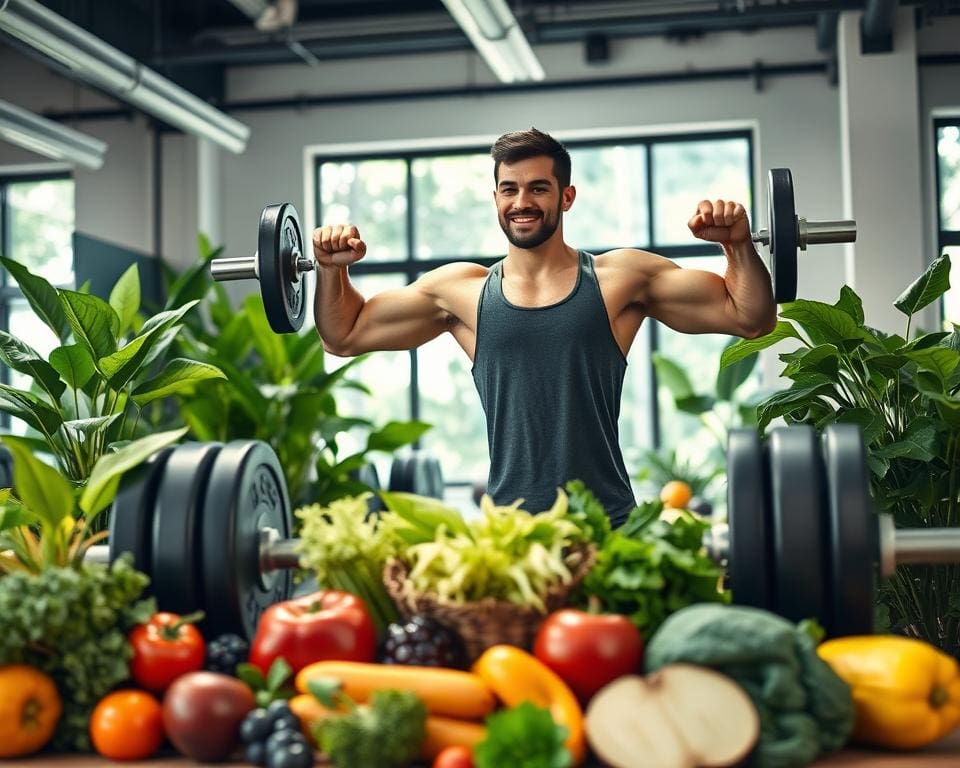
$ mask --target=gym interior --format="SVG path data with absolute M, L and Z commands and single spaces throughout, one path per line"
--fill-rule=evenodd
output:
M 117 758 L 170 766 L 215 759 L 257 765 L 432 766 L 954 765 L 960 757 L 960 210 L 960 4 L 949 0 L 409 0 L 0 0 L 0 706 L 18 726 L 0 726 L 0 757 L 33 765 L 100 765 Z M 688 224 L 703 200 L 742 203 L 754 247 L 774 286 L 776 322 L 760 333 L 691 332 L 645 316 L 629 346 L 613 432 L 636 508 L 616 526 L 577 475 L 545 478 L 558 500 L 535 509 L 487 494 L 493 444 L 471 357 L 454 331 L 351 355 L 317 333 L 319 232 L 352 223 L 367 246 L 363 258 L 340 270 L 364 298 L 409 287 L 464 262 L 489 271 L 518 249 L 501 220 L 491 147 L 501 135 L 536 127 L 569 151 L 576 198 L 562 216 L 562 242 L 595 255 L 632 248 L 720 278 L 729 273 L 726 246 L 695 237 Z M 548 419 L 528 457 L 577 441 Z M 546 391 L 572 374 L 561 365 L 538 380 Z

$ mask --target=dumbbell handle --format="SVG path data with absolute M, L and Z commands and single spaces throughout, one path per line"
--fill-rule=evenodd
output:
M 210 268 L 213 279 L 218 282 L 245 279 L 259 279 L 259 256 L 255 255 L 251 257 L 238 257 L 218 259 L 210 261 Z M 296 260 L 294 272 L 295 278 L 299 278 L 301 273 L 315 269 L 315 261 L 310 258 L 302 257 L 298 249 L 292 248 L 290 256 Z
M 856 222 L 852 220 L 810 220 L 797 216 L 797 244 L 800 248 L 805 250 L 808 245 L 854 242 L 856 241 Z M 763 228 L 751 234 L 752 240 L 770 246 L 770 233 L 767 228 Z

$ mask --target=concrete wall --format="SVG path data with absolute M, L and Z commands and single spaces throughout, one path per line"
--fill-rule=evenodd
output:
M 226 246 L 227 255 L 250 255 L 255 248 L 256 222 L 264 204 L 284 200 L 294 201 L 305 212 L 305 226 L 313 225 L 305 191 L 310 182 L 309 147 L 330 143 L 386 142 L 496 136 L 505 131 L 534 124 L 562 136 L 581 131 L 605 133 L 742 126 L 755 134 L 757 211 L 765 211 L 765 172 L 774 165 L 794 168 L 798 212 L 810 218 L 835 218 L 844 212 L 840 92 L 821 75 L 769 77 L 758 92 L 750 80 L 701 81 L 368 103 L 266 111 L 237 109 L 233 114 L 252 127 L 252 138 L 244 155 L 202 149 L 192 137 L 166 133 L 162 138 L 162 253 L 171 263 L 183 266 L 196 258 L 196 230 L 201 226 Z M 568 79 L 646 74 L 735 66 L 822 61 L 811 29 L 709 35 L 685 45 L 658 39 L 614 41 L 609 65 L 588 68 L 577 45 L 545 45 L 537 51 L 551 79 Z M 153 137 L 145 118 L 85 122 L 73 126 L 111 144 L 102 170 L 77 172 L 77 230 L 140 251 L 153 252 Z M 234 69 L 228 76 L 228 98 L 233 102 L 262 98 L 450 87 L 493 82 L 484 65 L 471 52 L 329 63 L 315 69 L 302 65 Z M 0 47 L 0 97 L 36 111 L 90 108 L 111 103 L 98 94 L 67 81 L 12 49 Z M 919 68 L 917 116 L 922 147 L 901 147 L 920 166 L 923 195 L 921 238 L 913 250 L 932 256 L 930 116 L 933 111 L 960 110 L 960 67 L 931 66 Z M 843 247 L 825 245 L 802 255 L 799 294 L 832 302 L 845 279 Z M 955 52 L 960 23 L 937 19 L 935 26 L 917 31 L 918 53 Z M 36 156 L 0 143 L 0 167 L 39 160 Z M 894 212 L 877 218 L 875 226 L 897 228 Z M 874 99 L 898 98 L 879 87 Z M 870 254 L 863 255 L 864 270 L 871 268 Z M 882 257 L 874 262 L 877 271 L 885 269 Z M 851 211 L 859 219 L 868 212 Z

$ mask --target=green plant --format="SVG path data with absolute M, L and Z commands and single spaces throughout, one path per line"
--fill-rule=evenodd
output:
M 128 663 L 133 653 L 126 638 L 131 627 L 148 619 L 157 608 L 152 600 L 140 600 L 149 578 L 133 569 L 126 555 L 108 567 L 83 561 L 87 548 L 106 534 L 94 532 L 96 519 L 114 500 L 122 474 L 183 435 L 182 430 L 143 437 L 99 458 L 83 488 L 71 482 L 57 469 L 36 458 L 29 440 L 8 436 L 2 438 L 14 457 L 15 496 L 10 488 L 0 489 L 0 614 L 4 631 L 0 632 L 0 664 L 26 663 L 50 673 L 56 681 L 64 702 L 64 713 L 54 737 L 53 748 L 89 750 L 88 723 L 91 711 L 99 699 L 130 676 Z
M 166 359 L 167 350 L 180 331 L 185 316 L 198 303 L 194 300 L 144 319 L 140 313 L 140 281 L 136 265 L 131 266 L 114 285 L 108 301 L 81 291 L 58 289 L 14 260 L 0 258 L 38 318 L 52 330 L 61 344 L 45 359 L 24 341 L 0 330 L 0 361 L 33 380 L 29 392 L 0 383 L 0 409 L 26 423 L 33 432 L 32 448 L 53 454 L 66 475 L 74 483 L 83 484 L 102 455 L 136 436 L 143 408 L 167 395 L 189 389 L 201 380 L 223 377 L 223 373 L 213 365 L 186 358 Z
M 176 343 L 182 352 L 226 373 L 226 380 L 211 381 L 178 393 L 179 411 L 196 440 L 260 439 L 271 445 L 281 461 L 293 506 L 309 503 L 327 504 L 335 499 L 368 491 L 369 487 L 356 479 L 356 473 L 371 460 L 367 453 L 377 451 L 389 453 L 418 439 L 431 427 L 420 421 L 391 422 L 379 429 L 366 419 L 340 415 L 335 394 L 347 388 L 370 394 L 368 387 L 347 377 L 353 367 L 365 358 L 357 357 L 335 371 L 327 371 L 323 342 L 311 327 L 296 334 L 276 334 L 269 326 L 260 295 L 249 295 L 236 310 L 222 286 L 211 281 L 206 264 L 220 252 L 200 237 L 201 262 L 170 282 L 168 305 L 207 296 L 208 321 L 198 314 L 187 320 L 187 327 Z M 342 457 L 337 437 L 352 429 L 367 430 L 366 443 L 362 449 Z
M 783 305 L 776 329 L 766 337 L 739 342 L 725 351 L 720 367 L 735 365 L 740 359 L 788 338 L 798 342 L 798 348 L 779 355 L 785 366 L 782 375 L 792 380 L 790 388 L 765 399 L 758 407 L 758 426 L 763 429 L 780 416 L 788 423 L 808 423 L 819 429 L 832 422 L 850 422 L 861 426 L 867 448 L 872 495 L 879 510 L 891 512 L 898 527 L 960 526 L 960 331 L 910 334 L 914 315 L 941 297 L 949 287 L 950 258 L 946 254 L 937 260 L 893 302 L 896 308 L 907 317 L 904 336 L 889 335 L 866 325 L 861 298 L 846 285 L 834 305 L 804 299 Z M 960 650 L 960 566 L 903 566 L 879 591 L 878 621 L 881 629 L 890 628 L 929 641 L 956 655 Z

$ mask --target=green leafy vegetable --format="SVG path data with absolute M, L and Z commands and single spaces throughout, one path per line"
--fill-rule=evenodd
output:
M 477 768 L 567 768 L 573 764 L 571 755 L 564 745 L 568 729 L 555 723 L 548 710 L 536 706 L 529 702 L 525 702 L 516 707 L 493 714 L 486 719 L 487 731 L 486 738 L 474 748 L 474 761 Z
M 585 541 L 593 542 L 598 546 L 602 546 L 611 531 L 610 519 L 601 503 L 595 497 L 585 486 L 581 480 L 571 480 L 565 486 L 565 490 L 568 496 L 568 510 L 567 517 L 579 527 Z
M 277 657 L 273 662 L 266 677 L 256 665 L 248 663 L 238 664 L 236 670 L 236 676 L 250 687 L 254 694 L 257 707 L 267 707 L 273 700 L 283 700 L 291 698 L 295 692 L 292 687 L 285 685 L 289 679 L 293 670 L 283 657 Z
M 86 565 L 82 569 L 50 567 L 36 574 L 18 570 L 0 578 L 0 616 L 3 620 L 0 635 L 0 664 L 25 663 L 47 672 L 56 682 L 64 703 L 64 711 L 51 744 L 54 750 L 90 750 L 88 731 L 90 713 L 98 700 L 130 676 L 128 664 L 133 654 L 126 635 L 134 625 L 146 622 L 156 610 L 153 600 L 139 600 L 149 579 L 132 568 L 129 558 L 124 555 L 108 568 L 98 565 Z

